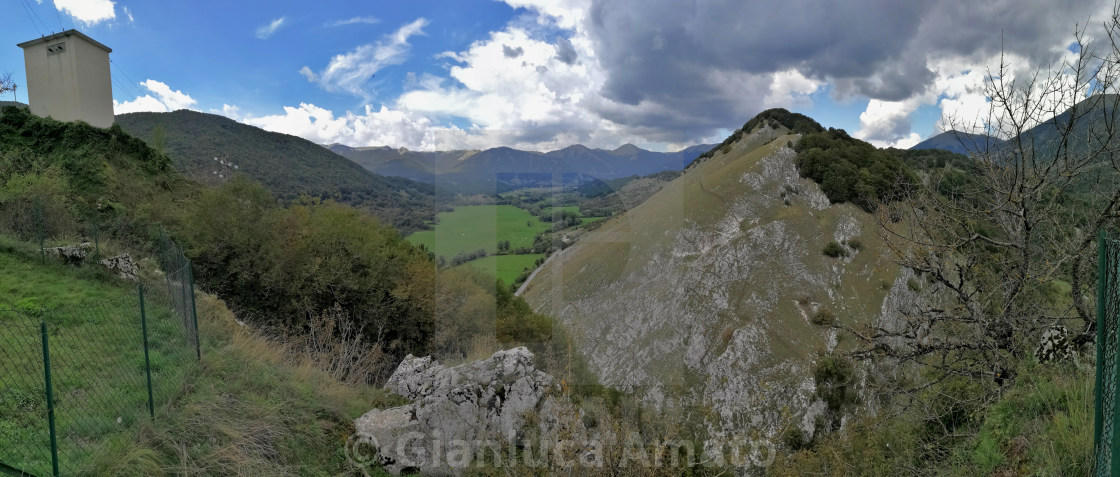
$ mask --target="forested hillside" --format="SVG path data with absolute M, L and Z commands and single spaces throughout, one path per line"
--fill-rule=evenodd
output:
M 380 219 L 405 232 L 422 228 L 435 217 L 433 186 L 397 177 L 380 176 L 314 143 L 294 136 L 266 131 L 221 116 L 185 110 L 166 113 L 134 113 L 117 116 L 116 120 L 121 129 L 142 139 L 171 158 L 176 168 L 186 176 L 204 184 L 221 184 L 240 173 L 263 185 L 279 200 L 290 201 L 304 194 L 323 199 L 332 199 L 368 211 Z

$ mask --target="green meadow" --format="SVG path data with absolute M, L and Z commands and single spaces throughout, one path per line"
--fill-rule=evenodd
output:
M 468 266 L 476 268 L 484 272 L 494 276 L 507 284 L 512 284 L 526 269 L 531 270 L 535 267 L 535 262 L 537 259 L 545 256 L 544 254 L 528 254 L 526 255 L 505 255 L 489 256 L 477 259 L 466 263 L 460 266 Z
M 461 252 L 469 253 L 483 248 L 490 254 L 496 253 L 497 242 L 509 240 L 513 250 L 522 247 L 531 247 L 535 236 L 549 228 L 550 224 L 542 222 L 524 210 L 510 205 L 490 205 L 488 206 L 457 206 L 453 212 L 442 212 L 437 215 L 438 221 L 434 230 L 419 231 L 408 236 L 407 240 L 415 244 L 423 245 L 438 255 L 442 255 L 449 259 Z

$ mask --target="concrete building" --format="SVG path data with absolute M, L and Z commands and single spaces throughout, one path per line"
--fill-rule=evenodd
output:
M 24 50 L 27 88 L 30 110 L 33 114 L 62 121 L 82 120 L 95 127 L 106 128 L 112 125 L 114 121 L 109 55 L 112 49 L 75 30 L 71 29 L 63 32 L 21 43 L 17 45 Z

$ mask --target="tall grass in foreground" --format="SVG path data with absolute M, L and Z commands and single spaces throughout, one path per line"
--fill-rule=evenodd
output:
M 151 423 L 143 423 L 133 441 L 121 443 L 97 461 L 93 473 L 103 475 L 340 475 L 356 471 L 346 461 L 344 444 L 353 430 L 352 420 L 373 408 L 397 404 L 384 391 L 361 385 L 344 385 L 290 348 L 290 344 L 266 337 L 238 324 L 223 302 L 210 295 L 200 295 L 198 302 L 199 324 L 203 348 L 202 362 L 192 373 L 173 406 Z

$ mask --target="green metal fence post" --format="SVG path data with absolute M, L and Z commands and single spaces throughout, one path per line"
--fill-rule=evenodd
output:
M 56 477 L 60 475 L 59 467 L 56 426 L 50 359 L 49 354 L 48 333 L 47 324 L 41 321 L 41 334 L 43 354 L 45 386 L 48 412 L 48 419 L 52 464 L 52 475 Z
M 190 287 L 189 289 L 191 305 L 191 310 L 193 318 L 194 334 L 196 349 L 196 359 L 201 360 L 200 345 L 200 335 L 198 327 L 197 310 L 195 300 L 195 283 L 193 273 L 193 262 L 186 260 Z
M 1096 368 L 1095 391 L 1094 452 L 1094 465 L 1098 464 L 1097 455 L 1101 450 L 1101 442 L 1103 427 L 1103 415 L 1104 409 L 1103 397 L 1105 346 L 1105 325 L 1104 318 L 1107 283 L 1106 260 L 1106 231 L 1100 230 L 1098 238 L 1098 276 L 1096 334 Z
M 1112 389 L 1104 391 L 1111 393 L 1113 415 L 1104 417 L 1112 420 L 1111 428 L 1112 432 L 1111 439 L 1110 464 L 1112 476 L 1120 476 L 1120 407 L 1116 399 L 1117 386 L 1120 382 L 1120 356 L 1114 356 L 1111 372 Z M 1115 308 L 1110 311 L 1106 305 L 1105 312 L 1101 315 L 1112 324 L 1112 335 L 1104 338 L 1110 342 L 1105 345 L 1114 346 L 1114 350 L 1120 349 L 1120 329 L 1116 320 L 1120 319 Z M 1108 280 L 1106 293 L 1115 293 L 1116 284 L 1114 279 L 1120 270 L 1116 269 L 1120 264 L 1114 263 L 1106 263 L 1106 276 L 1113 278 Z M 1109 248 L 1106 246 L 1106 255 Z
M 154 420 L 154 399 L 152 383 L 149 349 L 148 332 L 147 333 L 144 293 L 143 284 L 138 287 L 140 311 L 143 337 L 143 342 L 147 383 L 148 399 L 150 417 Z

